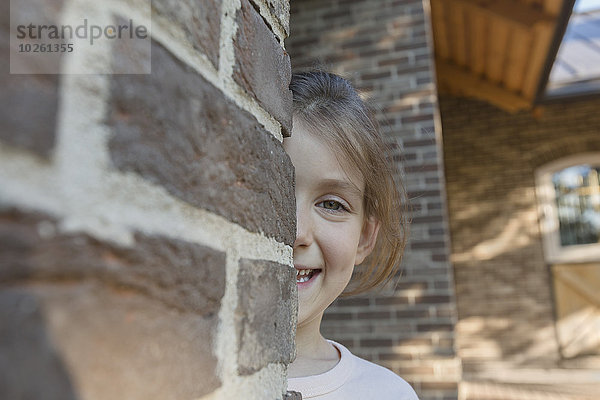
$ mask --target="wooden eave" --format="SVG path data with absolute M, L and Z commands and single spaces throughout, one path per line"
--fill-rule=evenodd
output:
M 431 0 L 431 10 L 438 88 L 440 92 L 459 96 L 472 97 L 484 100 L 510 112 L 532 108 L 546 82 L 575 0 Z

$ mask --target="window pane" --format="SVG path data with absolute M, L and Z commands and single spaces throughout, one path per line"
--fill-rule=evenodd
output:
M 581 165 L 567 168 L 554 174 L 552 178 L 555 189 L 558 214 L 561 246 L 565 246 L 598 243 L 600 238 L 600 166 Z

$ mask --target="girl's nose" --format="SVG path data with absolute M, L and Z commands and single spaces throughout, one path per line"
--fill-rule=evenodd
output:
M 297 222 L 297 231 L 296 238 L 294 244 L 294 249 L 304 246 L 308 246 L 312 243 L 313 239 L 312 225 L 312 221 L 310 217 L 310 212 L 298 206 L 296 214 Z

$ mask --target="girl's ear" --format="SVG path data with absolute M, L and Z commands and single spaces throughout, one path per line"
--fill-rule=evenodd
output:
M 381 225 L 380 221 L 376 217 L 372 216 L 365 220 L 362 230 L 360 239 L 358 244 L 356 256 L 355 261 L 355 265 L 358 265 L 363 262 L 366 257 L 371 253 L 375 246 L 377 239 L 379 229 Z

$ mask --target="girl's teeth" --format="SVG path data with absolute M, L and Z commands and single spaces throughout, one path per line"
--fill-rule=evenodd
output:
M 302 283 L 307 281 L 311 279 L 314 273 L 314 270 L 308 269 L 304 269 L 300 270 L 297 270 L 297 281 L 298 283 Z

